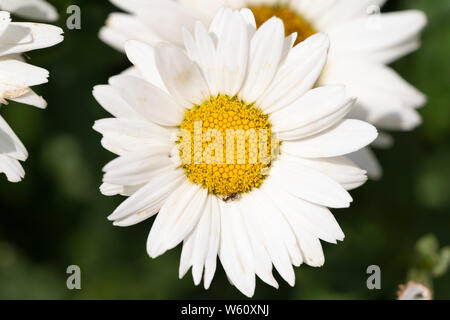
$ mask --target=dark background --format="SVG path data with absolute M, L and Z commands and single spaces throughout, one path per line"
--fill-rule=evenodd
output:
M 48 109 L 44 111 L 29 106 L 13 103 L 1 109 L 1 113 L 29 150 L 31 156 L 24 164 L 26 179 L 18 184 L 10 184 L 2 175 L 0 184 L 0 299 L 171 299 L 194 298 L 243 298 L 241 294 L 229 284 L 220 263 L 210 290 L 194 286 L 190 273 L 182 280 L 178 279 L 180 246 L 153 261 L 146 255 L 145 244 L 153 219 L 129 228 L 114 227 L 106 218 L 121 201 L 121 197 L 108 198 L 100 194 L 98 187 L 101 183 L 102 167 L 114 157 L 100 146 L 100 136 L 91 129 L 95 120 L 109 116 L 93 99 L 91 92 L 94 85 L 106 83 L 108 78 L 129 66 L 126 57 L 101 42 L 97 35 L 108 14 L 116 9 L 106 1 L 77 1 L 49 0 L 58 8 L 61 18 L 56 24 L 64 28 L 66 40 L 58 46 L 28 53 L 30 63 L 47 68 L 51 72 L 50 83 L 34 88 L 48 100 Z M 385 170 L 382 181 L 372 181 L 353 193 L 355 201 L 351 209 L 333 211 L 346 235 L 345 241 L 336 245 L 324 244 L 326 262 L 324 267 L 317 269 L 305 266 L 296 269 L 296 286 L 291 288 L 279 278 L 280 289 L 276 290 L 257 280 L 256 299 L 395 299 L 398 286 L 412 277 L 433 284 L 435 299 L 450 299 L 450 275 L 444 271 L 450 257 L 449 248 L 439 252 L 437 238 L 441 248 L 450 244 L 450 65 L 450 0 L 390 0 L 383 11 L 400 10 L 414 8 L 424 10 L 429 17 L 429 24 L 423 35 L 423 45 L 420 50 L 393 65 L 406 79 L 428 95 L 429 103 L 421 111 L 425 123 L 413 132 L 395 134 L 395 147 L 389 150 L 378 150 L 377 154 Z M 66 8 L 71 4 L 78 4 L 82 10 L 82 29 L 70 31 L 65 28 Z M 66 267 L 73 264 L 80 265 L 82 272 L 82 289 L 70 291 L 66 287 Z M 366 286 L 366 268 L 374 264 L 380 266 L 382 274 L 382 290 L 368 290 Z

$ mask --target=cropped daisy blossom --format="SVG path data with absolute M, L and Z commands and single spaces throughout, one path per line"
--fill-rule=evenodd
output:
M 123 50 L 125 41 L 131 39 L 143 41 L 151 45 L 163 41 L 183 46 L 182 27 L 193 32 L 196 19 L 209 25 L 218 9 L 224 5 L 237 9 L 247 7 L 254 13 L 258 27 L 274 15 L 283 20 L 287 35 L 297 31 L 297 43 L 318 32 L 324 32 L 328 34 L 331 44 L 327 66 L 318 81 L 318 85 L 333 84 L 344 84 L 350 95 L 357 97 L 357 104 L 349 116 L 369 122 L 381 130 L 395 130 L 408 131 L 413 129 L 421 123 L 421 118 L 416 109 L 426 104 L 426 97 L 386 65 L 418 49 L 420 45 L 419 36 L 426 23 L 426 16 L 420 11 L 412 10 L 371 15 L 369 13 L 376 12 L 387 0 L 181 0 L 177 1 L 165 0 L 110 0 L 113 4 L 129 13 L 112 13 L 100 33 L 100 38 L 118 50 Z M 372 178 L 380 178 L 382 169 L 370 148 L 365 148 L 350 157 L 365 169 Z M 382 133 L 372 146 L 386 148 L 392 146 L 392 137 L 386 133 Z
M 44 99 L 36 94 L 30 87 L 47 82 L 49 74 L 47 70 L 29 64 L 25 62 L 21 55 L 22 53 L 55 45 L 63 40 L 62 29 L 51 25 L 32 23 L 16 23 L 11 21 L 10 12 L 0 11 L 0 105 L 7 105 L 10 100 L 34 106 L 41 108 L 45 108 L 47 104 Z M 19 182 L 24 176 L 24 171 L 19 161 L 25 161 L 28 155 L 26 149 L 3 118 L 0 115 L 0 173 L 4 173 L 10 182 Z
M 222 7 L 208 29 L 201 21 L 196 22 L 193 33 L 182 29 L 183 44 L 161 43 L 153 47 L 134 39 L 125 43 L 125 51 L 136 69 L 110 78 L 108 85 L 95 86 L 93 93 L 98 102 L 115 117 L 97 121 L 93 128 L 103 135 L 102 146 L 119 156 L 105 166 L 101 192 L 106 195 L 123 195 L 129 197 L 108 217 L 117 226 L 131 226 L 156 215 L 147 243 L 147 252 L 154 259 L 183 242 L 178 276 L 183 277 L 191 267 L 194 283 L 198 286 L 203 276 L 205 289 L 209 288 L 216 269 L 217 255 L 231 283 L 247 296 L 252 296 L 255 289 L 255 274 L 270 286 L 279 287 L 272 273 L 272 264 L 283 279 L 291 285 L 295 283 L 294 267 L 304 263 L 316 267 L 324 265 L 324 257 L 320 240 L 335 243 L 344 239 L 344 234 L 328 208 L 347 208 L 353 200 L 347 191 L 363 184 L 367 178 L 364 172 L 345 156 L 370 144 L 378 136 L 375 127 L 360 120 L 345 119 L 356 99 L 348 97 L 343 86 L 335 85 L 313 88 L 326 63 L 329 40 L 325 34 L 319 33 L 294 46 L 296 33 L 286 37 L 283 22 L 277 18 L 271 18 L 257 29 L 253 13 L 247 9 L 237 11 Z
M 44 0 L 0 0 L 0 10 L 8 11 L 9 12 L 28 19 L 44 21 L 56 21 L 58 18 L 58 12 L 51 4 Z

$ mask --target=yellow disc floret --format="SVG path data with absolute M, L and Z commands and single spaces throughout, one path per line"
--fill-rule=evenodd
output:
M 258 108 L 252 104 L 248 104 L 236 97 L 230 97 L 223 95 L 218 95 L 186 111 L 184 120 L 181 124 L 178 143 L 183 166 L 190 181 L 207 188 L 210 193 L 222 196 L 226 199 L 230 199 L 241 193 L 249 191 L 261 184 L 269 169 L 273 152 L 272 147 L 271 126 L 267 116 Z
M 259 27 L 265 22 L 274 16 L 279 18 L 283 21 L 285 28 L 285 32 L 286 36 L 287 36 L 297 31 L 297 39 L 295 45 L 313 35 L 316 31 L 311 24 L 300 15 L 296 12 L 285 5 L 278 5 L 276 6 L 260 6 L 250 7 L 255 17 L 257 27 Z

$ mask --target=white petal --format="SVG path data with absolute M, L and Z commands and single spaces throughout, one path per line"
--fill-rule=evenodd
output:
M 58 14 L 56 10 L 52 5 L 47 2 L 43 0 L 23 0 L 19 1 L 15 0 L 3 0 L 0 5 L 1 10 L 8 11 L 28 19 L 35 19 L 47 21 L 56 21 L 58 18 Z
M 183 179 L 170 194 L 162 206 L 160 211 L 156 218 L 149 235 L 147 242 L 147 251 L 150 257 L 155 258 L 169 249 L 166 240 L 166 234 L 170 231 L 169 229 L 174 226 L 169 221 L 173 221 L 173 217 L 177 217 L 188 207 L 194 196 L 200 189 L 200 186 L 192 183 L 186 179 Z M 190 266 L 191 261 L 189 259 L 189 264 L 187 268 Z
M 207 17 L 213 17 L 216 13 L 223 5 L 223 1 L 221 0 L 180 0 L 180 3 L 189 8 L 191 8 L 197 10 Z
M 248 297 L 253 296 L 255 287 L 255 270 L 253 254 L 249 238 L 241 212 L 234 203 L 226 203 L 219 201 L 221 221 L 221 237 L 219 253 L 220 260 L 225 271 L 230 281 L 234 285 L 244 294 Z
M 246 24 L 251 36 L 253 36 L 256 31 L 256 23 L 255 18 L 251 10 L 247 8 L 244 8 L 239 11 L 239 12 L 243 18 Z
M 123 186 L 118 185 L 114 185 L 106 183 L 103 183 L 99 188 L 101 193 L 106 196 L 114 196 L 122 193 L 124 189 Z
M 291 226 L 298 237 L 298 233 L 305 233 L 313 237 L 319 238 L 330 243 L 336 243 L 337 240 L 343 240 L 344 236 L 339 226 L 327 208 L 301 199 L 283 190 L 282 185 L 274 179 L 271 179 L 262 185 L 261 191 L 272 200 L 283 214 Z
M 11 100 L 16 102 L 34 106 L 41 109 L 45 109 L 47 106 L 47 102 L 40 96 L 36 94 L 33 90 L 29 89 L 28 92 L 16 98 L 10 99 Z
M 197 225 L 190 235 L 184 241 L 180 264 L 179 275 L 181 279 L 192 264 L 192 272 L 195 285 L 199 285 L 204 268 L 205 272 L 204 287 L 208 289 L 215 273 L 217 256 L 220 237 L 220 216 L 217 197 L 208 195 L 207 206 Z
M 280 19 L 273 17 L 266 22 L 257 30 L 250 43 L 250 50 L 248 72 L 244 85 L 239 94 L 240 98 L 247 102 L 255 102 L 264 92 L 271 83 L 278 69 L 282 57 L 285 38 L 284 37 L 284 28 L 283 23 Z
M 246 24 L 239 13 L 235 11 L 228 21 L 225 21 L 224 30 L 218 37 L 217 54 L 218 84 L 219 92 L 231 96 L 236 95 L 243 83 L 246 75 L 249 52 L 249 38 Z
M 392 135 L 384 132 L 380 132 L 377 138 L 372 144 L 372 146 L 378 148 L 383 149 L 387 149 L 391 148 L 394 144 L 394 139 Z
M 2 60 L 0 62 L 0 84 L 5 86 L 18 87 L 27 87 L 41 84 L 46 83 L 49 75 L 48 71 L 42 68 L 31 65 L 23 62 L 11 59 Z
M 302 251 L 303 259 L 307 264 L 313 267 L 320 267 L 324 265 L 325 260 L 322 248 L 320 241 L 317 237 L 311 236 L 310 234 L 303 232 L 297 232 L 298 241 Z
M 196 21 L 200 20 L 205 23 L 209 23 L 200 13 L 182 6 L 181 4 L 175 1 L 159 0 L 151 0 L 153 1 L 148 1 L 143 5 L 139 6 L 135 13 L 140 20 L 153 30 L 166 42 L 181 46 L 183 44 L 182 31 L 183 27 L 192 32 Z
M 208 32 L 205 26 L 201 22 L 197 22 L 195 29 L 195 44 L 193 39 L 191 39 L 192 42 L 190 47 L 189 44 L 188 37 L 192 38 L 192 36 L 189 32 L 185 30 L 185 41 L 186 49 L 191 59 L 197 63 L 201 68 L 207 82 L 211 95 L 215 96 L 219 93 L 218 84 L 218 79 L 217 56 L 215 43 Z
M 0 11 L 0 37 L 6 31 L 12 20 L 11 21 L 10 13 L 5 11 Z
M 137 114 L 132 107 L 128 105 L 126 101 L 121 97 L 119 93 L 116 89 L 109 85 L 96 85 L 93 90 L 93 94 L 98 103 L 107 111 L 112 115 L 117 118 L 136 118 Z
M 134 153 L 129 153 L 113 160 L 104 168 L 105 174 L 103 178 L 103 182 L 121 185 L 139 185 L 144 184 L 151 180 L 154 177 L 168 171 L 173 170 L 180 165 L 173 163 L 169 157 L 170 149 L 162 145 L 156 146 L 151 146 L 147 152 Z
M 119 93 L 124 100 L 141 116 L 149 121 L 165 126 L 176 126 L 180 124 L 184 115 L 184 109 L 180 106 L 168 95 L 160 89 L 141 79 L 136 77 L 125 75 L 121 75 L 110 78 L 109 82 Z
M 279 211 L 258 189 L 254 189 L 248 196 L 251 207 L 246 211 L 252 218 L 252 222 L 258 225 L 264 237 L 264 243 L 268 251 L 272 261 L 275 267 L 286 282 L 288 282 L 292 287 L 295 283 L 295 275 L 291 263 L 290 252 L 294 252 L 294 257 L 297 250 L 300 260 L 295 264 L 299 265 L 301 262 L 301 258 L 295 237 L 292 233 L 292 231 Z
M 179 278 L 182 279 L 189 270 L 192 265 L 192 254 L 194 249 L 195 241 L 195 229 L 183 242 L 182 253 L 181 251 L 179 270 Z
M 115 220 L 122 219 L 133 214 L 137 214 L 144 210 L 150 210 L 151 214 L 156 214 L 162 206 L 167 197 L 172 193 L 175 188 L 185 177 L 184 171 L 180 169 L 171 171 L 154 178 L 137 192 L 123 202 L 119 206 L 108 218 L 110 220 Z
M 352 199 L 346 190 L 339 184 L 327 176 L 319 172 L 291 162 L 287 159 L 280 158 L 271 168 L 270 175 L 282 186 L 284 190 L 298 197 L 311 202 L 321 205 L 334 208 L 342 208 L 349 207 Z
M 0 154 L 8 155 L 13 158 L 21 161 L 25 161 L 28 157 L 28 153 L 26 149 L 22 143 L 9 126 L 4 119 L 0 115 L 0 129 L 3 133 L 4 136 L 8 136 L 7 142 L 8 146 L 6 149 L 0 150 Z M 15 145 L 11 151 L 12 143 Z
M 311 137 L 302 140 L 294 141 L 285 141 L 282 145 L 282 151 L 297 156 L 307 158 L 323 158 L 340 156 L 354 152 L 368 145 L 375 140 L 377 136 L 377 132 L 376 128 L 369 124 L 358 120 L 350 120 L 343 120 L 333 127 L 323 132 Z
M 311 90 L 292 104 L 279 111 L 272 113 L 270 117 L 273 124 L 273 131 L 277 133 L 277 137 L 282 140 L 296 140 L 305 138 L 319 133 L 331 127 L 343 119 L 350 111 L 356 99 L 346 96 L 344 86 L 331 86 L 319 87 Z
M 16 151 L 16 149 L 14 141 L 7 133 L 0 128 L 0 154 L 8 154 Z
M 134 119 L 118 119 L 113 118 L 109 119 L 104 119 L 96 121 L 93 127 L 96 131 L 101 133 L 104 137 L 101 142 L 105 148 L 113 153 L 121 155 L 128 152 L 133 152 L 140 151 L 155 144 L 169 144 L 170 139 L 172 132 L 156 124 L 146 121 Z
M 215 15 L 209 27 L 209 32 L 214 35 L 216 40 L 220 37 L 225 30 L 225 27 L 227 23 L 231 18 L 233 14 L 233 12 L 231 8 L 223 7 L 219 9 L 219 10 Z
M 209 98 L 210 95 L 208 87 L 197 64 L 191 61 L 182 50 L 174 46 L 165 44 L 160 44 L 156 49 L 155 60 L 160 74 L 166 87 L 172 96 L 178 103 L 180 105 L 186 108 L 189 108 L 196 104 L 200 104 Z
M 373 152 L 369 146 L 358 151 L 348 155 L 350 159 L 352 159 L 356 164 L 362 168 L 367 171 L 368 175 L 371 179 L 380 179 L 382 175 L 382 168 Z
M 382 50 L 365 53 L 365 57 L 373 61 L 387 65 L 388 65 L 401 58 L 419 49 L 421 45 L 421 42 L 418 36 L 407 40 L 404 42 L 386 49 L 382 49 Z
M 219 200 L 215 197 L 211 197 L 211 223 L 209 241 L 208 250 L 205 262 L 204 281 L 204 285 L 205 289 L 208 289 L 215 273 L 220 240 L 221 227 L 220 222 L 220 210 L 218 202 Z
M 128 40 L 130 40 L 127 36 L 120 31 L 107 27 L 102 27 L 100 30 L 98 35 L 101 40 L 110 46 L 119 51 L 124 52 L 124 48 L 125 44 Z
M 326 175 L 339 183 L 347 190 L 352 190 L 364 184 L 367 180 L 366 172 L 360 168 L 348 158 L 344 156 L 332 158 L 326 158 L 310 159 L 297 157 L 286 154 L 282 156 L 294 163 L 316 170 Z
M 326 63 L 329 44 L 328 38 L 323 32 L 310 37 L 299 44 L 289 52 L 285 62 L 281 66 L 271 84 L 264 94 L 257 100 L 257 105 L 267 112 L 273 112 L 291 104 L 303 95 L 314 86 Z
M 322 79 L 322 83 L 333 83 L 337 81 L 344 83 L 347 87 L 349 94 L 358 97 L 358 102 L 356 107 L 352 111 L 349 117 L 358 117 L 359 119 L 367 121 L 381 128 L 387 129 L 404 130 L 410 130 L 421 123 L 421 118 L 413 108 L 421 107 L 426 103 L 426 99 L 425 95 L 409 84 L 390 68 L 384 66 L 355 59 L 351 61 L 347 59 L 341 59 L 330 62 Z M 364 76 L 371 73 L 371 77 Z
M 423 29 L 426 24 L 426 17 L 423 12 L 415 10 L 385 13 L 375 17 L 369 16 L 347 21 L 328 30 L 332 45 L 332 55 L 339 54 L 339 55 L 361 53 L 379 51 L 393 47 L 403 43 L 408 39 L 414 38 Z
M 375 18 L 379 9 L 387 0 L 348 0 L 344 1 L 322 0 L 321 3 L 322 7 L 316 3 L 318 1 L 299 0 L 300 3 L 310 2 L 310 8 L 298 8 L 302 13 L 302 9 L 310 9 L 306 11 L 310 13 L 314 12 L 314 18 L 312 20 L 317 28 L 322 29 L 326 29 L 342 22 L 354 20 L 360 17 L 366 17 L 371 14 L 373 14 Z
M 212 202 L 211 198 L 214 196 L 208 196 L 206 201 L 206 205 L 197 224 L 194 228 L 195 236 L 195 244 L 194 249 L 192 255 L 192 274 L 194 281 L 195 285 L 200 284 L 203 272 L 204 265 L 205 261 L 208 251 L 209 243 L 209 239 L 211 232 L 211 216 L 212 218 L 211 209 Z
M 49 47 L 57 44 L 64 40 L 62 35 L 63 30 L 58 27 L 50 25 L 33 23 L 11 23 L 5 31 L 0 37 L 0 56 L 16 53 L 21 53 L 33 50 Z
M 255 264 L 255 272 L 258 277 L 266 283 L 278 289 L 279 286 L 272 273 L 272 261 L 267 248 L 265 239 L 259 224 L 259 219 L 254 219 L 253 211 L 257 209 L 250 204 L 248 204 L 248 198 L 246 196 L 239 200 L 239 205 L 243 214 L 247 229 L 249 233 L 249 237 L 254 254 Z
M 99 38 L 119 51 L 124 51 L 125 43 L 129 40 L 138 40 L 146 43 L 150 45 L 155 45 L 161 41 L 162 41 L 161 37 L 150 27 L 147 26 L 135 16 L 128 14 L 115 12 L 109 15 L 107 19 L 104 27 L 99 31 Z
M 25 174 L 25 172 L 20 164 L 17 160 L 12 158 L 8 155 L 0 154 L 0 173 L 4 173 L 6 176 L 9 182 L 19 182 L 24 178 Z
M 125 45 L 125 50 L 127 55 L 129 59 L 136 67 L 139 71 L 143 78 L 153 85 L 166 92 L 166 89 L 158 71 L 156 64 L 155 57 L 155 52 L 154 48 L 149 46 L 145 43 L 133 40 L 129 40 Z
M 168 250 L 173 248 L 183 241 L 183 240 L 192 230 L 196 225 L 203 214 L 206 206 L 208 195 L 208 191 L 201 187 L 194 195 L 189 203 L 184 210 L 174 211 L 170 218 L 166 223 L 167 227 L 165 237 L 165 242 Z

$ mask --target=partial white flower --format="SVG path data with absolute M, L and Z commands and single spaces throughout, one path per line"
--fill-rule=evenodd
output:
M 51 4 L 44 0 L 0 0 L 0 10 L 7 11 L 27 19 L 46 21 L 52 22 L 58 20 L 58 12 Z
M 398 300 L 433 300 L 433 294 L 429 287 L 426 286 L 420 283 L 414 281 L 410 281 L 405 285 L 400 285 L 399 288 L 398 293 L 397 291 Z
M 337 83 L 346 85 L 349 94 L 358 98 L 358 103 L 349 116 L 370 122 L 382 130 L 411 130 L 421 123 L 421 118 L 416 109 L 426 104 L 426 97 L 403 79 L 387 65 L 417 49 L 420 45 L 419 35 L 426 24 L 426 16 L 420 11 L 415 10 L 369 15 L 383 5 L 386 0 L 338 0 L 334 1 L 316 0 L 182 0 L 178 1 L 164 0 L 111 0 L 111 2 L 128 13 L 112 13 L 100 33 L 100 38 L 118 50 L 124 50 L 124 42 L 131 39 L 143 41 L 153 46 L 160 41 L 173 43 L 182 46 L 182 27 L 193 32 L 196 19 L 209 25 L 217 10 L 225 4 L 233 8 L 250 7 L 255 14 L 258 25 L 273 15 L 280 17 L 284 22 L 288 33 L 297 32 L 300 41 L 317 32 L 324 32 L 329 35 L 331 44 L 328 63 L 318 82 L 320 85 Z M 372 151 L 368 148 L 350 156 L 374 178 L 381 177 L 382 170 Z M 392 139 L 388 137 L 388 144 L 384 138 L 373 145 L 385 148 L 390 146 Z
M 148 254 L 154 258 L 183 243 L 179 273 L 182 278 L 191 267 L 195 284 L 200 284 L 203 275 L 205 288 L 209 287 L 214 275 L 217 255 L 231 283 L 247 296 L 252 296 L 255 289 L 255 275 L 274 287 L 278 285 L 272 273 L 272 265 L 291 286 L 295 283 L 294 267 L 304 263 L 316 267 L 324 265 L 324 257 L 320 240 L 334 243 L 344 239 L 344 234 L 328 208 L 346 208 L 353 201 L 347 190 L 358 187 L 367 180 L 364 172 L 345 156 L 370 144 L 378 136 L 375 127 L 363 121 L 344 119 L 356 100 L 347 95 L 343 86 L 335 85 L 313 88 L 326 63 L 329 40 L 325 34 L 319 33 L 293 47 L 297 35 L 286 37 L 281 19 L 272 18 L 257 30 L 253 14 L 248 8 L 238 11 L 220 9 L 208 28 L 198 21 L 192 32 L 182 30 L 183 43 L 150 46 L 140 41 L 128 41 L 125 46 L 127 56 L 136 68 L 111 78 L 108 85 L 95 86 L 93 93 L 98 102 L 115 117 L 97 121 L 93 128 L 103 135 L 102 146 L 120 156 L 104 167 L 102 193 L 109 196 L 119 194 L 129 197 L 108 217 L 117 226 L 131 226 L 156 215 L 147 243 Z M 221 155 L 230 145 L 219 138 L 231 129 L 242 129 L 245 133 L 252 129 L 270 128 L 271 135 L 280 141 L 280 155 L 270 158 L 269 164 L 249 163 L 250 151 L 245 162 L 221 162 Z M 185 155 L 196 157 L 196 144 L 188 153 L 179 146 L 188 137 L 198 138 L 195 129 L 199 122 L 202 126 L 199 162 L 187 163 Z M 272 142 L 270 150 L 276 150 L 278 145 Z M 216 162 L 205 161 L 214 157 Z
M 35 106 L 39 108 L 45 108 L 47 104 L 44 99 L 36 94 L 30 87 L 44 83 L 46 83 L 49 75 L 47 70 L 26 63 L 21 56 L 22 53 L 37 49 L 53 46 L 63 40 L 62 31 L 60 28 L 49 25 L 33 23 L 19 23 L 11 22 L 10 14 L 4 11 L 0 11 L 0 104 L 8 104 L 9 100 Z M 25 148 L 8 125 L 0 115 L 0 173 L 5 173 L 9 181 L 14 182 L 20 181 L 24 176 L 24 171 L 19 162 L 20 161 L 25 161 L 28 155 Z

